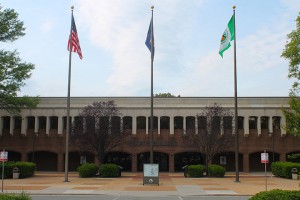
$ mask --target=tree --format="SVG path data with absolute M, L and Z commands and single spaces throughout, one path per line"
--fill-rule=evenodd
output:
M 118 108 L 114 103 L 114 101 L 103 102 L 95 102 L 92 104 L 85 107 L 78 117 L 80 117 L 72 126 L 72 131 L 70 135 L 70 139 L 74 146 L 80 150 L 80 152 L 91 152 L 96 153 L 97 158 L 101 166 L 107 153 L 109 152 L 123 143 L 125 137 L 123 132 L 122 125 L 120 119 L 121 114 Z
M 26 96 L 22 97 L 17 97 L 17 92 L 25 85 L 24 80 L 25 80 L 31 77 L 31 72 L 34 68 L 33 64 L 24 62 L 20 59 L 16 50 L 11 52 L 0 49 L 0 107 L 6 110 L 10 113 L 17 115 L 20 113 L 21 108 L 26 107 L 32 108 L 36 106 L 38 102 L 38 97 L 30 97 Z M 22 22 L 18 20 L 18 14 L 12 9 L 2 9 L 0 4 L 0 42 L 12 42 L 16 40 L 20 37 L 25 35 L 25 29 Z
M 177 97 L 175 95 L 174 95 L 170 93 L 158 93 L 160 94 L 155 94 L 154 97 L 167 98 L 172 97 Z M 177 96 L 178 97 L 180 97 L 180 95 Z
M 212 105 L 205 107 L 197 116 L 199 126 L 198 127 L 198 133 L 187 133 L 189 138 L 190 143 L 202 154 L 205 160 L 206 170 L 208 170 L 208 165 L 211 164 L 213 159 L 216 154 L 223 152 L 230 149 L 233 145 L 234 141 L 234 138 L 231 130 L 230 133 L 223 131 L 230 128 L 232 129 L 232 112 L 228 108 L 224 108 L 216 103 Z
M 300 64 L 300 16 L 298 16 L 296 20 L 296 29 L 287 35 L 288 40 L 283 51 L 281 56 L 289 61 L 289 69 L 288 78 L 293 78 L 296 80 L 293 84 L 289 94 L 290 98 L 289 102 L 290 108 L 286 109 L 282 109 L 287 121 L 286 129 L 287 133 L 292 134 L 296 136 L 300 136 L 300 100 L 299 95 L 300 87 L 299 83 L 300 79 L 300 72 L 299 68 Z

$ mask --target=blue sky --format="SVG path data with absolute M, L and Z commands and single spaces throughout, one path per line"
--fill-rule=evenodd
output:
M 296 28 L 295 20 L 300 10 L 299 0 L 254 0 L 250 1 L 238 0 L 137 0 L 63 0 L 25 0 L 2 0 L 1 5 L 5 8 L 14 8 L 19 14 L 19 18 L 24 22 L 26 29 L 26 36 L 12 43 L 1 44 L 1 48 L 9 50 L 18 49 L 21 58 L 36 65 L 31 77 L 18 95 L 26 95 L 48 97 L 62 97 L 67 96 L 68 60 L 67 42 L 70 28 L 71 5 L 75 6 L 74 15 L 84 60 L 80 60 L 77 54 L 72 53 L 72 67 L 71 96 L 150 96 L 150 52 L 144 44 L 151 16 L 150 6 L 154 4 L 154 29 L 155 45 L 154 78 L 154 93 L 160 93 L 169 92 L 175 95 L 199 97 L 229 97 L 234 95 L 233 70 L 233 47 L 226 51 L 223 60 L 218 53 L 221 36 L 233 12 L 231 6 L 236 5 L 237 60 L 238 96 L 287 96 L 293 82 L 287 78 L 289 62 L 280 57 L 287 39 L 286 35 Z

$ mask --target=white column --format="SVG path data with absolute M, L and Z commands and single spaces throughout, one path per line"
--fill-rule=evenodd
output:
M 195 118 L 195 134 L 198 134 L 198 119 L 196 115 Z
M 249 116 L 244 116 L 244 122 L 243 120 L 244 128 L 244 134 L 245 136 L 249 136 Z
M 222 116 L 221 118 L 220 121 L 221 119 L 220 124 L 220 130 L 221 128 L 220 132 L 222 136 L 224 133 L 224 120 L 223 122 L 224 118 Z M 234 126 L 234 128 L 238 128 L 236 127 Z M 233 120 L 232 119 L 232 121 L 233 121 Z
M 281 116 L 280 122 L 281 136 L 285 136 L 286 134 L 286 130 L 283 128 L 286 127 L 286 118 L 283 116 Z
M 149 117 L 146 116 L 146 134 L 147 136 L 149 132 L 148 128 L 149 130 L 148 126 L 149 128 L 149 124 L 148 121 L 150 120 Z
M 10 119 L 10 132 L 9 132 L 12 136 L 13 134 L 15 121 L 14 117 L 11 116 Z
M 4 134 L 2 133 L 3 127 L 3 117 L 0 117 L 0 135 Z
M 186 134 L 186 130 L 187 132 L 186 127 L 186 116 L 183 116 L 183 134 Z
M 273 120 L 272 116 L 269 116 L 268 121 L 268 131 L 269 133 L 273 133 L 273 122 L 272 118 Z
M 58 116 L 58 133 L 57 131 L 58 135 L 62 135 L 63 133 L 63 117 L 62 116 Z
M 258 136 L 261 135 L 261 118 L 259 115 L 257 118 L 257 130 Z
M 39 117 L 37 116 L 35 116 L 35 121 L 34 132 L 37 133 L 38 133 L 39 129 Z
M 161 130 L 160 125 L 160 116 L 157 116 L 158 122 L 158 128 L 157 126 L 158 131 L 158 135 L 160 135 L 160 128 Z
M 46 116 L 46 135 L 49 135 L 50 129 L 50 117 L 48 116 Z
M 137 134 L 137 117 L 136 116 L 132 116 L 132 134 L 135 135 Z
M 82 117 L 83 129 L 83 133 L 86 133 L 87 128 L 87 124 L 86 119 L 85 117 Z M 109 131 L 111 128 L 112 127 L 109 127 Z M 110 130 L 109 133 L 111 132 Z M 109 120 L 110 122 L 110 119 Z M 110 123 L 109 122 L 109 124 L 110 124 Z
M 170 130 L 170 135 L 174 135 L 174 116 L 170 116 L 170 120 L 169 124 Z
M 28 120 L 28 117 L 22 117 L 21 132 L 22 135 L 26 135 L 27 133 L 27 128 L 28 122 L 27 124 Z

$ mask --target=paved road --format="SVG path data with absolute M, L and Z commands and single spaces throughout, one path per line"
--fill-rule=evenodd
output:
M 157 196 L 157 197 L 153 196 L 149 197 L 145 197 L 125 196 L 119 196 L 99 195 L 32 195 L 32 200 L 83 200 L 81 199 L 88 200 L 155 200 L 200 200 L 198 199 L 205 200 L 247 200 L 251 197 L 247 196 L 188 196 L 184 197 L 178 196 L 173 196 L 161 197 Z

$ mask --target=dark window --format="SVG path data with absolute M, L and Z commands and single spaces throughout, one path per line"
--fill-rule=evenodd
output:
M 21 117 L 15 117 L 14 120 L 15 120 L 14 129 L 16 129 L 20 130 L 21 129 L 22 119 Z
M 63 129 L 66 129 L 67 125 L 67 119 L 66 121 L 67 117 L 68 116 L 64 116 L 63 119 Z M 69 118 L 69 125 L 71 128 L 72 124 L 72 120 L 70 116 Z
M 183 129 L 183 117 L 179 116 L 175 116 L 177 117 L 174 117 L 174 129 Z
M 272 118 L 273 124 L 273 129 L 280 129 L 281 117 L 277 116 L 275 116 Z
M 46 117 L 44 116 L 40 116 L 39 119 L 39 129 L 46 129 Z
M 158 117 L 154 116 L 153 117 L 153 129 L 158 129 Z M 150 121 L 151 117 L 148 117 L 148 127 L 149 131 L 151 127 Z
M 87 117 L 84 119 L 85 123 L 84 126 L 85 124 L 85 130 L 88 132 L 92 132 L 92 134 L 95 130 L 95 118 L 93 117 Z
M 257 117 L 253 116 L 250 116 L 249 119 L 249 129 L 257 129 Z
M 51 130 L 56 129 L 57 131 L 58 127 L 58 117 L 54 116 L 51 116 L 50 119 L 50 128 Z
M 219 132 L 221 128 L 221 117 L 217 116 L 213 116 L 212 121 L 212 130 L 215 132 Z
M 27 117 L 27 128 L 30 129 L 34 129 L 35 125 L 35 117 L 34 116 L 31 116 Z
M 170 117 L 164 116 L 160 118 L 160 129 L 170 129 Z
M 138 117 L 137 118 L 137 129 L 146 129 L 146 117 L 140 116 Z
M 3 129 L 9 130 L 10 128 L 10 117 L 8 116 L 4 116 L 3 119 Z
M 83 128 L 83 118 L 80 116 L 76 116 L 74 119 L 75 127 L 77 130 L 81 130 L 82 132 Z
M 207 118 L 204 116 L 198 116 L 198 129 L 206 129 L 207 125 Z
M 238 129 L 244 129 L 244 117 L 240 116 L 238 116 Z
M 112 129 L 118 131 L 120 130 L 121 120 L 122 119 L 118 116 L 114 116 L 111 118 L 112 122 L 111 120 L 112 125 L 111 123 L 112 126 Z
M 269 118 L 265 116 L 262 116 L 261 119 L 261 129 L 268 129 L 268 125 L 269 123 L 268 122 Z
M 100 117 L 100 129 L 105 130 L 109 130 L 110 126 L 110 121 L 109 117 Z
M 123 127 L 124 131 L 126 129 L 132 129 L 132 117 L 130 116 L 127 116 L 123 117 Z
M 232 117 L 230 116 L 225 116 L 223 119 L 223 123 L 224 129 L 227 129 L 231 130 L 232 128 Z
M 186 117 L 186 129 L 195 129 L 195 117 L 191 116 L 187 116 L 189 117 Z

